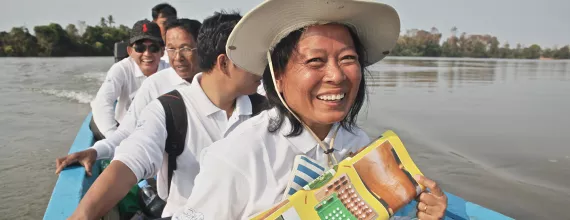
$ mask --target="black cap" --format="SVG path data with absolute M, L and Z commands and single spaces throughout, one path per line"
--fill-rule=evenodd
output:
M 161 32 L 159 27 L 157 24 L 145 19 L 146 20 L 141 20 L 135 23 L 131 31 L 130 35 L 129 44 L 132 44 L 139 40 L 146 39 L 157 42 L 161 45 L 164 45 L 164 43 L 161 36 Z

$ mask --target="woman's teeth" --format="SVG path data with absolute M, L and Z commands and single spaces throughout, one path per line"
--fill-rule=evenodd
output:
M 152 63 L 154 61 L 151 59 L 143 59 L 142 62 L 148 63 Z
M 334 95 L 336 94 L 322 95 L 316 97 L 321 100 L 332 101 L 340 100 L 344 98 L 345 94 L 346 93 L 341 93 L 343 94 L 338 94 Z

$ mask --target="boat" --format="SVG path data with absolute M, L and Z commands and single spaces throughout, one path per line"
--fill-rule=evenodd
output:
M 61 172 L 53 189 L 52 194 L 43 217 L 44 220 L 56 220 L 67 219 L 74 211 L 77 207 L 81 199 L 102 171 L 103 167 L 102 161 L 97 161 L 92 168 L 92 176 L 85 175 L 85 169 L 81 166 L 69 166 Z M 480 219 L 491 220 L 509 220 L 514 219 L 500 213 L 477 204 L 468 201 L 449 192 L 445 192 L 448 198 L 448 207 L 445 214 L 445 219 L 462 220 Z M 81 151 L 91 147 L 94 143 L 94 136 L 89 126 L 92 116 L 91 112 L 87 114 L 69 150 L 69 154 Z M 116 48 L 127 47 L 123 44 L 119 43 L 115 45 L 115 63 L 127 56 L 119 51 L 127 51 Z M 415 209 L 414 205 L 408 205 L 402 209 Z M 403 212 L 413 212 L 413 210 L 403 210 Z

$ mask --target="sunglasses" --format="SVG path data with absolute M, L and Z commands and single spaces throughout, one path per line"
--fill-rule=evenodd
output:
M 151 53 L 156 53 L 160 51 L 160 46 L 159 46 L 155 44 L 151 44 L 147 46 L 146 44 L 142 43 L 135 43 L 134 46 L 135 51 L 138 53 L 143 53 L 148 50 Z

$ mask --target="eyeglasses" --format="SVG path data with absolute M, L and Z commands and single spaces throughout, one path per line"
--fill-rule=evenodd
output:
M 148 51 L 152 53 L 156 53 L 160 51 L 160 46 L 159 46 L 155 44 L 151 44 L 147 46 L 146 44 L 142 43 L 135 43 L 134 46 L 135 51 L 138 53 L 143 53 L 148 50 Z
M 181 48 L 177 48 L 179 49 L 171 48 L 167 48 L 166 50 L 169 56 L 174 56 L 178 52 L 182 55 L 188 55 L 192 53 L 192 51 L 196 50 L 198 48 L 194 48 L 185 47 Z

